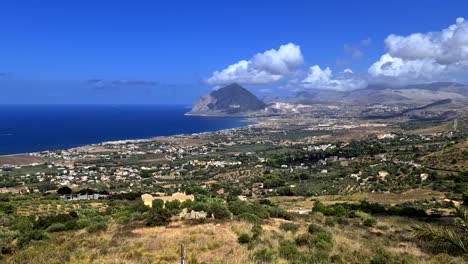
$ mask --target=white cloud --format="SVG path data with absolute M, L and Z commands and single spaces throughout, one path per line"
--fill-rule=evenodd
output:
M 300 66 L 303 62 L 303 58 L 300 47 L 292 43 L 280 46 L 278 50 L 272 49 L 255 55 L 249 60 L 242 60 L 220 71 L 215 71 L 210 78 L 208 78 L 206 82 L 210 85 L 222 85 L 232 83 L 234 82 L 242 84 L 262 84 L 274 82 L 279 80 L 286 76 L 293 75 L 298 66 Z
M 380 60 L 371 65 L 368 71 L 370 75 L 378 81 L 380 80 L 397 81 L 404 84 L 408 83 L 438 81 L 442 79 L 446 79 L 448 75 L 455 72 L 465 70 L 468 64 L 468 23 L 462 18 L 457 18 L 456 23 L 441 31 L 424 33 L 416 33 L 406 36 L 401 36 L 393 34 L 388 36 L 385 40 L 385 45 L 388 52 L 381 56 Z
M 462 62 L 468 60 L 468 23 L 462 18 L 458 18 L 455 24 L 439 32 L 417 33 L 405 37 L 391 34 L 393 35 L 388 36 L 385 42 L 389 54 L 394 57 L 398 57 L 407 60 L 430 59 L 434 60 L 437 64 L 447 65 Z
M 359 89 L 367 87 L 367 82 L 365 78 L 353 73 L 351 69 L 347 69 L 342 73 L 335 76 L 332 73 L 329 67 L 322 70 L 318 65 L 311 66 L 307 76 L 302 82 L 302 87 L 306 88 L 315 89 L 322 89 L 342 91 L 346 91 Z
M 402 83 L 421 82 L 430 81 L 436 78 L 440 78 L 446 70 L 447 66 L 436 63 L 434 60 L 429 59 L 407 60 L 397 57 L 393 57 L 388 53 L 381 56 L 380 60 L 371 65 L 368 71 L 371 76 L 378 77 L 386 77 L 395 78 Z

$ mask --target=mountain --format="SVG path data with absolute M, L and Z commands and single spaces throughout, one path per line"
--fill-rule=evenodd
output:
M 286 102 L 306 104 L 329 103 L 340 103 L 356 105 L 372 105 L 376 104 L 391 105 L 397 104 L 404 105 L 423 105 L 432 103 L 441 100 L 450 99 L 455 103 L 459 103 L 466 104 L 468 97 L 468 86 L 463 84 L 448 82 L 435 82 L 437 83 L 419 84 L 415 84 L 402 87 L 394 87 L 383 85 L 370 85 L 363 89 L 348 91 L 318 90 L 302 91 L 286 99 Z
M 266 105 L 253 94 L 238 84 L 232 84 L 225 87 L 221 88 L 199 98 L 191 110 L 188 114 L 193 115 L 236 115 L 256 111 L 263 109 Z

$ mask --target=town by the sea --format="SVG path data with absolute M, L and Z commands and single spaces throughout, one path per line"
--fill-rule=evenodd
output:
M 35 152 L 49 150 L 63 149 L 109 141 L 152 138 L 152 137 L 207 132 L 244 126 L 248 123 L 239 118 L 195 116 L 184 115 L 190 109 L 182 105 L 1 105 L 0 110 L 0 155 Z

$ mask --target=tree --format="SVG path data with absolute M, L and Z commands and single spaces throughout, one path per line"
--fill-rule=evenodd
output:
M 231 213 L 226 205 L 221 203 L 213 203 L 212 205 L 211 203 L 210 210 L 211 214 L 217 219 L 224 220 L 224 219 L 228 219 L 231 217 Z
M 162 209 L 164 206 L 164 201 L 161 199 L 156 199 L 152 201 L 152 208 L 158 208 Z
M 152 208 L 149 213 L 146 221 L 146 225 L 149 226 L 162 226 L 167 225 L 170 223 L 171 215 L 170 211 L 164 208 L 159 208 L 155 207 L 157 208 Z
M 58 194 L 63 195 L 68 195 L 72 194 L 72 189 L 67 186 L 66 186 L 59 188 L 57 191 Z
M 174 214 L 178 212 L 181 204 L 182 203 L 178 200 L 175 200 L 171 201 L 167 201 L 165 204 L 165 208 L 169 210 L 170 212 L 174 213 Z
M 465 206 L 468 205 L 468 191 L 465 191 L 463 194 L 463 203 Z
M 455 224 L 450 226 L 439 226 L 428 224 L 421 224 L 412 226 L 412 234 L 416 237 L 424 239 L 432 240 L 441 243 L 447 243 L 457 248 L 466 253 L 468 252 L 468 210 L 460 206 L 455 208 Z
M 84 188 L 86 189 L 82 189 L 79 191 L 80 195 L 92 195 L 96 192 L 94 190 L 89 188 Z

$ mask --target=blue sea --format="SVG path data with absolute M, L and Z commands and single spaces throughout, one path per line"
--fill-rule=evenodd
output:
M 191 109 L 180 105 L 121 105 L 115 106 L 105 105 L 4 105 L 0 107 L 0 155 L 33 152 L 68 148 L 107 141 L 130 139 L 139 139 L 170 135 L 206 132 L 239 127 L 248 124 L 239 118 L 189 116 L 183 115 Z

